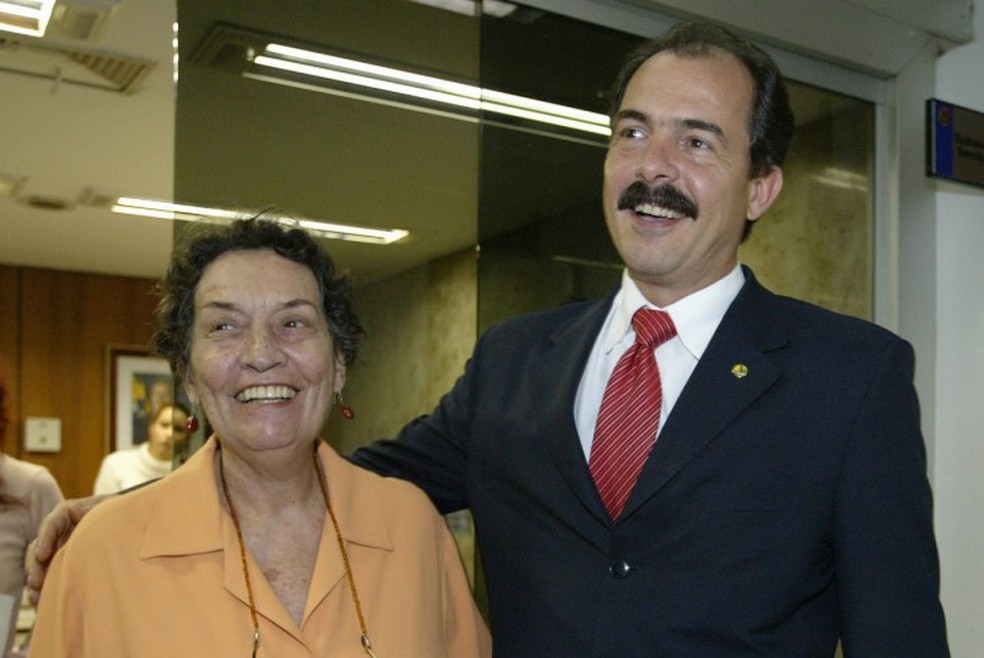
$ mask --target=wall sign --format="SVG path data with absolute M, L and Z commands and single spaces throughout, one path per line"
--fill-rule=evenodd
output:
M 936 99 L 929 99 L 927 103 L 927 174 L 933 176 L 978 186 L 984 187 L 984 113 L 967 109 Z

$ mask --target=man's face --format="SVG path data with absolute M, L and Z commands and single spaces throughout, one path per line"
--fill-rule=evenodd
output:
M 781 169 L 775 168 L 758 179 L 749 180 L 750 150 L 748 123 L 753 101 L 753 81 L 748 71 L 738 59 L 724 52 L 700 57 L 683 57 L 665 51 L 647 59 L 630 80 L 617 115 L 605 164 L 603 199 L 607 228 L 633 279 L 651 302 L 663 307 L 714 282 L 734 268 L 746 218 L 755 220 L 768 209 L 782 185 Z

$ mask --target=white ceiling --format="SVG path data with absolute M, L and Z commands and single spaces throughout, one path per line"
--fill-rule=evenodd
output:
M 0 198 L 0 263 L 115 274 L 157 277 L 163 273 L 171 243 L 171 224 L 166 221 L 118 215 L 78 204 L 86 191 L 121 194 L 130 193 L 169 199 L 173 185 L 174 92 L 172 56 L 172 26 L 175 20 L 174 0 L 122 0 L 114 7 L 99 37 L 83 41 L 68 39 L 46 40 L 49 45 L 150 60 L 156 65 L 132 93 L 126 94 L 60 81 L 58 77 L 85 81 L 98 78 L 63 55 L 44 55 L 27 48 L 0 48 L 0 69 L 32 70 L 50 77 L 42 78 L 0 70 L 2 145 L 0 149 L 0 177 L 23 180 L 14 198 Z M 81 0 L 80 6 L 97 11 L 109 4 L 106 0 Z M 30 44 L 32 40 L 0 32 L 0 37 Z M 35 207 L 30 201 L 49 207 Z
M 289 91 L 198 68 L 192 77 L 187 60 L 178 67 L 199 86 L 214 85 L 216 98 L 187 109 L 181 124 L 201 143 L 184 149 L 187 168 L 176 178 L 176 95 L 173 77 L 175 0 L 65 0 L 81 12 L 111 9 L 94 37 L 79 41 L 61 34 L 35 39 L 0 32 L 0 127 L 0 264 L 158 278 L 164 273 L 172 243 L 173 226 L 170 221 L 116 214 L 86 204 L 87 196 L 131 195 L 170 200 L 177 189 L 194 194 L 180 201 L 255 209 L 275 205 L 316 219 L 411 230 L 411 237 L 390 248 L 332 241 L 330 251 L 359 284 L 474 245 L 476 241 L 478 131 L 474 125 L 417 118 L 372 121 L 380 109 L 353 102 L 313 118 L 302 110 L 324 107 L 327 97 Z M 277 12 L 276 5 L 214 1 L 184 6 L 181 52 L 198 43 L 212 22 L 240 17 L 289 25 L 295 12 Z M 105 81 L 65 55 L 64 51 L 91 53 L 109 60 L 150 60 L 154 68 L 127 93 L 105 90 Z M 364 0 L 333 0 L 316 11 L 318 20 L 335 21 L 324 30 L 305 24 L 297 30 L 325 34 L 329 29 L 365 43 L 358 26 L 338 24 L 340 16 L 356 22 Z M 430 24 L 468 19 L 415 4 L 389 0 L 393 20 L 431 11 Z M 261 114 L 233 110 L 253 105 L 260 96 L 266 104 Z M 284 162 L 294 155 L 315 166 L 299 169 Z M 445 37 L 435 53 L 458 46 L 460 40 Z M 387 130 L 385 139 L 365 140 L 360 135 Z M 432 159 L 425 171 L 419 164 L 423 151 Z M 16 185 L 4 197 L 2 181 Z M 363 25 L 361 31 L 381 33 L 376 26 Z M 297 141 L 279 140 L 288 131 Z M 460 153 L 463 140 L 471 152 Z M 356 143 L 372 141 L 368 149 Z
M 112 214 L 80 203 L 86 191 L 170 198 L 174 187 L 175 104 L 172 29 L 176 14 L 175 0 L 69 0 L 85 11 L 114 7 L 100 34 L 92 40 L 45 39 L 51 45 L 152 61 L 155 65 L 130 94 L 67 83 L 66 79 L 92 80 L 92 73 L 60 55 L 56 57 L 0 45 L 0 180 L 22 181 L 12 197 L 0 198 L 0 264 L 152 277 L 161 276 L 170 250 L 172 226 L 168 221 Z M 768 2 L 734 2 L 726 0 L 530 0 L 532 5 L 589 18 L 600 12 L 658 10 L 675 15 L 698 13 L 731 23 L 766 40 L 888 77 L 899 71 L 928 38 L 944 45 L 969 41 L 971 0 L 822 0 L 772 0 Z M 394 269 L 456 247 L 441 238 L 452 217 L 435 217 L 425 239 L 393 256 Z M 376 274 L 386 270 L 385 248 L 371 247 L 372 251 Z M 414 171 L 406 171 L 400 185 L 412 190 Z M 3 69 L 30 69 L 44 78 L 10 72 Z M 466 247 L 469 233 L 454 235 Z
M 672 21 L 684 18 L 703 18 L 724 23 L 766 45 L 770 45 L 883 78 L 890 78 L 899 73 L 931 39 L 943 49 L 972 41 L 974 0 L 524 0 L 525 4 L 638 34 L 647 34 L 667 28 Z

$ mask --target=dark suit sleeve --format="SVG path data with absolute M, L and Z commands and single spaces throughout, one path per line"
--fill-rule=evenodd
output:
M 939 567 L 932 520 L 932 498 L 926 475 L 926 459 L 916 395 L 912 382 L 914 359 L 910 345 L 895 339 L 880 360 L 869 389 L 853 420 L 853 434 L 839 482 L 835 520 L 834 545 L 844 658 L 863 658 L 878 656 L 932 658 L 948 656 L 944 619 L 939 600 Z
M 472 377 L 481 347 L 481 340 L 463 374 L 449 393 L 445 394 L 431 415 L 418 417 L 402 429 L 394 440 L 380 440 L 359 449 L 349 457 L 353 463 L 381 474 L 408 480 L 423 489 L 443 514 L 468 507 L 466 492 L 466 473 L 468 462 L 468 440 L 471 435 L 473 392 Z

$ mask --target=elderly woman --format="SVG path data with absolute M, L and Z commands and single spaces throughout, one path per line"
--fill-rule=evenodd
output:
M 350 306 L 346 279 L 336 276 L 332 261 L 306 232 L 256 218 L 223 226 L 203 225 L 175 252 L 163 286 L 155 348 L 170 361 L 194 407 L 200 408 L 214 432 L 203 448 L 165 479 L 101 504 L 86 516 L 54 560 L 45 582 L 31 656 L 160 656 L 369 656 L 419 658 L 489 656 L 491 640 L 473 601 L 451 534 L 424 494 L 402 481 L 385 479 L 348 464 L 319 438 L 354 360 L 362 332 Z

